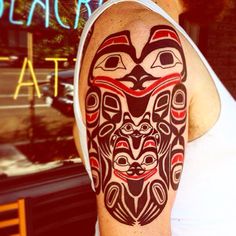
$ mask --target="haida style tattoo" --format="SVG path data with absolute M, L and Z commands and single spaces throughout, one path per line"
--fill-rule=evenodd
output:
M 186 105 L 186 89 L 183 83 L 186 79 L 186 65 L 183 50 L 178 35 L 172 27 L 166 26 L 155 26 L 151 30 L 149 39 L 142 51 L 140 58 L 136 58 L 136 51 L 130 40 L 130 31 L 124 31 L 111 35 L 104 40 L 97 51 L 91 65 L 88 82 L 89 88 L 86 98 L 86 117 L 89 155 L 95 187 L 97 194 L 104 193 L 104 200 L 106 208 L 113 218 L 122 223 L 129 225 L 146 225 L 158 217 L 163 210 L 168 200 L 168 190 L 177 190 L 183 165 L 185 144 L 183 135 L 185 130 L 187 110 Z

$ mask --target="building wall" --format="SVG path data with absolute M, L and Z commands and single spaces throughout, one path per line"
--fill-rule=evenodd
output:
M 209 27 L 207 29 L 203 29 L 201 38 L 201 42 L 200 47 L 206 57 L 216 73 L 232 95 L 236 98 L 236 5 L 233 0 L 230 7 L 221 21 L 213 24 Z

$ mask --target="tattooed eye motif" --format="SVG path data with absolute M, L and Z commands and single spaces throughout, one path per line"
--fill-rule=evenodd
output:
M 144 158 L 143 162 L 141 163 L 148 166 L 149 165 L 153 164 L 157 159 L 152 155 L 146 155 Z
M 129 164 L 128 160 L 126 156 L 121 156 L 117 157 L 117 159 L 115 161 L 117 165 L 121 166 L 125 166 L 129 165 Z
M 102 62 L 97 65 L 95 69 L 100 68 L 105 71 L 114 71 L 118 69 L 126 69 L 125 65 L 124 64 L 120 55 L 118 54 L 112 54 L 114 55 L 110 55 L 105 58 Z
M 148 134 L 151 128 L 152 128 L 150 124 L 146 123 L 143 123 L 140 128 L 140 133 L 144 134 Z
M 177 64 L 181 64 L 181 62 L 176 55 L 172 51 L 168 50 L 167 51 L 163 51 L 159 53 L 158 54 L 154 62 L 151 67 L 152 68 L 160 67 L 164 69 L 173 67 L 177 65 Z
M 124 134 L 129 134 L 133 133 L 134 129 L 132 124 L 130 123 L 126 123 L 128 124 L 124 124 L 122 127 L 122 130 Z

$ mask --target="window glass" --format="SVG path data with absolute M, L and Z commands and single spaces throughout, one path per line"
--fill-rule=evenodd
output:
M 73 104 L 73 82 L 75 62 L 80 35 L 86 21 L 90 15 L 103 1 L 80 1 L 75 0 L 61 1 L 20 1 L 0 1 L 0 98 L 0 180 L 14 176 L 19 176 L 39 172 L 69 164 L 78 163 L 80 159 L 75 146 L 72 132 L 74 123 Z M 55 77 L 58 72 L 58 78 Z

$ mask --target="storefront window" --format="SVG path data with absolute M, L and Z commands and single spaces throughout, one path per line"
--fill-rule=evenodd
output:
M 83 26 L 90 15 L 103 1 L 30 1 L 1 1 L 0 35 L 0 128 L 0 180 L 14 176 L 25 175 L 50 169 L 69 163 L 79 163 L 80 159 L 74 144 L 72 132 L 74 122 L 73 105 L 73 85 L 74 69 L 78 43 Z

